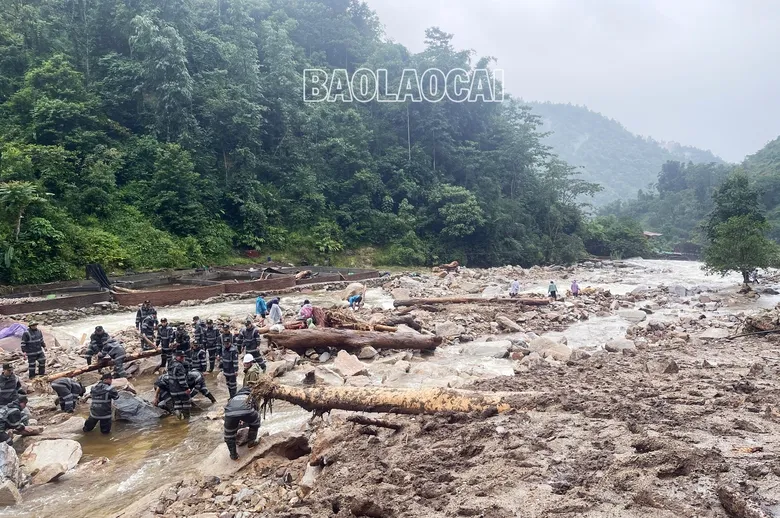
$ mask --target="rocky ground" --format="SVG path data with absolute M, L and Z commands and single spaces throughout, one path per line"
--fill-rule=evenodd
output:
M 199 474 L 168 482 L 117 516 L 230 518 L 329 516 L 482 516 L 759 517 L 780 516 L 780 411 L 777 407 L 780 335 L 730 336 L 780 328 L 780 311 L 757 309 L 757 296 L 765 305 L 773 292 L 738 294 L 737 287 L 639 283 L 631 290 L 611 290 L 609 286 L 626 279 L 638 267 L 605 261 L 572 268 L 503 268 L 394 277 L 381 287 L 396 299 L 464 295 L 502 296 L 514 277 L 526 286 L 542 286 L 553 277 L 563 292 L 571 278 L 580 279 L 585 294 L 540 307 L 498 303 L 435 305 L 410 311 L 421 333 L 444 336 L 445 343 L 436 354 L 365 350 L 356 356 L 317 349 L 302 356 L 267 351 L 282 384 L 302 385 L 305 374 L 313 370 L 318 384 L 364 386 L 438 386 L 482 391 L 522 393 L 528 404 L 506 414 L 406 416 L 372 415 L 400 426 L 400 430 L 348 423 L 349 413 L 338 411 L 313 419 L 304 429 L 265 436 L 257 450 L 242 450 L 242 461 L 232 464 L 220 447 L 199 468 Z M 570 328 L 592 325 L 597 337 L 587 346 L 569 347 Z M 377 308 L 356 313 L 364 322 L 380 321 L 400 311 Z M 611 336 L 607 322 L 622 322 L 619 336 Z M 504 366 L 507 376 L 485 375 Z M 402 325 L 398 332 L 419 332 Z M 661 273 L 676 281 L 673 270 Z

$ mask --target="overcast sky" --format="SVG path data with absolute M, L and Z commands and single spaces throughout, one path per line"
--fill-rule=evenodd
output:
M 417 51 L 423 50 L 424 30 L 434 25 L 454 35 L 455 47 L 476 50 L 479 56 L 490 55 L 499 59 L 496 67 L 504 69 L 506 90 L 523 99 L 581 104 L 619 121 L 634 133 L 709 149 L 728 161 L 740 161 L 780 134 L 780 2 L 764 0 L 367 0 L 385 27 L 387 37 Z

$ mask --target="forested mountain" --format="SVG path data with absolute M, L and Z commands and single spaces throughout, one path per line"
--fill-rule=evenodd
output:
M 664 143 L 632 134 L 618 122 L 586 108 L 569 104 L 541 103 L 531 102 L 533 112 L 541 116 L 543 120 L 542 130 L 550 133 L 542 139 L 564 160 L 573 166 L 581 167 L 583 180 L 602 184 L 603 190 L 594 197 L 593 204 L 600 205 L 619 199 L 629 199 L 636 196 L 638 189 L 647 187 L 654 182 L 661 167 L 667 161 L 702 163 L 723 163 L 721 159 L 709 152 L 675 143 Z
M 84 264 L 98 261 L 110 270 L 190 266 L 229 260 L 236 250 L 255 248 L 263 254 L 281 251 L 296 259 L 323 261 L 351 248 L 375 246 L 383 263 L 410 264 L 457 259 L 472 264 L 564 262 L 582 254 L 583 219 L 574 199 L 595 188 L 572 177 L 572 171 L 541 144 L 536 119 L 521 103 L 304 103 L 302 73 L 305 68 L 387 68 L 398 86 L 401 68 L 479 69 L 490 61 L 452 47 L 451 36 L 433 28 L 427 32 L 427 48 L 417 55 L 383 38 L 376 15 L 358 0 L 134 0 L 66 1 L 34 0 L 5 4 L 0 19 L 0 282 L 38 282 L 83 275 Z

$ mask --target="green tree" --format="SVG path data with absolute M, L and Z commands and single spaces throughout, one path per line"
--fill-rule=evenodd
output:
M 732 217 L 714 227 L 711 241 L 704 251 L 705 269 L 711 273 L 716 273 L 724 276 L 730 272 L 738 272 L 742 274 L 744 283 L 748 284 L 750 272 L 757 268 L 777 267 L 780 262 L 780 252 L 776 244 L 768 239 L 766 235 L 770 229 L 770 225 L 766 222 L 758 220 L 748 215 L 743 215 Z
M 13 181 L 0 184 L 0 208 L 11 221 L 14 227 L 14 241 L 18 240 L 21 228 L 22 220 L 28 207 L 34 204 L 44 202 L 47 196 L 51 196 L 51 193 L 41 193 L 37 186 L 29 182 Z

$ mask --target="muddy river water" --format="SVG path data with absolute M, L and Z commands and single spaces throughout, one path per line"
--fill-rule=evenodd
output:
M 96 467 L 92 464 L 76 468 L 58 481 L 23 491 L 24 503 L 14 508 L 0 509 L 0 517 L 55 517 L 110 516 L 164 483 L 192 472 L 222 440 L 222 420 L 210 420 L 205 415 L 226 402 L 227 391 L 223 383 L 217 383 L 215 375 L 207 375 L 207 383 L 219 402 L 210 409 L 208 401 L 200 397 L 196 401 L 202 410 L 196 411 L 188 424 L 164 417 L 150 426 L 115 422 L 112 434 L 106 438 L 97 432 L 73 437 L 81 443 L 84 453 L 80 465 L 105 457 L 109 462 Z M 576 272 L 580 286 L 606 287 L 616 294 L 629 292 L 638 286 L 681 285 L 688 287 L 699 286 L 725 294 L 736 291 L 739 276 L 719 277 L 706 276 L 697 262 L 635 260 L 626 262 L 626 269 L 589 269 Z M 387 380 L 385 386 L 415 387 L 439 384 L 450 375 L 476 379 L 512 374 L 511 361 L 461 355 L 458 347 L 443 347 L 427 359 L 424 369 L 395 381 Z M 571 347 L 595 347 L 613 338 L 623 336 L 630 323 L 616 316 L 596 317 L 573 325 L 563 332 Z M 195 315 L 205 318 L 242 317 L 253 313 L 253 300 L 239 301 L 189 307 L 177 306 L 160 310 L 160 316 L 189 321 Z M 111 315 L 87 318 L 54 327 L 58 336 L 80 339 L 102 324 L 110 334 L 133 325 L 135 313 L 118 313 Z M 310 414 L 279 401 L 260 429 L 271 433 L 303 427 Z M 327 305 L 338 303 L 338 292 L 315 291 L 311 293 L 286 295 L 282 297 L 282 307 L 297 307 L 307 298 L 314 304 Z M 748 306 L 719 307 L 720 313 L 737 312 L 773 306 L 780 301 L 780 296 L 763 296 Z M 392 307 L 392 297 L 379 287 L 367 292 L 367 306 Z M 679 304 L 655 314 L 654 318 L 676 318 L 685 313 L 696 311 L 692 306 Z M 132 380 L 140 395 L 150 398 L 153 376 Z M 524 283 L 523 291 L 546 293 L 547 279 Z M 81 405 L 77 414 L 87 417 L 87 405 Z M 557 285 L 563 290 L 570 280 L 559 280 Z M 284 379 L 299 379 L 298 373 L 290 373 Z M 372 383 L 379 384 L 383 380 L 378 376 Z

